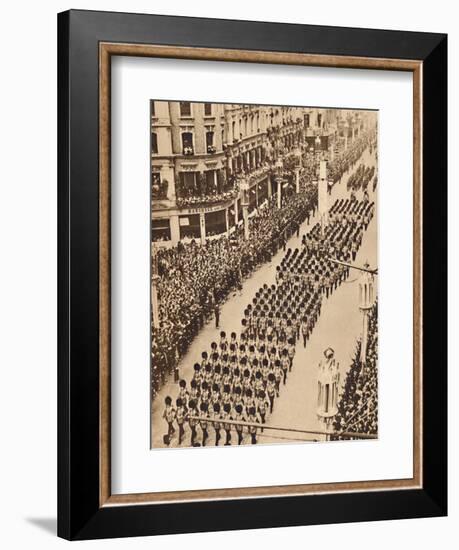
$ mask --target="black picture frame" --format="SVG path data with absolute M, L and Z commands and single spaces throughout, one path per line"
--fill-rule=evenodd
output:
M 71 10 L 58 14 L 58 535 L 71 540 L 332 523 L 442 516 L 447 514 L 447 100 L 447 35 L 439 34 L 194 18 Z M 422 420 L 422 488 L 316 495 L 99 507 L 100 479 L 99 312 L 99 44 L 102 40 L 106 42 L 168 45 L 414 60 L 422 61 L 422 108 L 423 222 L 422 241 L 423 317 L 422 340 Z

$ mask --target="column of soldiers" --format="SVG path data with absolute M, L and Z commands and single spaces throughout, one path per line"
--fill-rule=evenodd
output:
M 250 443 L 255 444 L 269 414 L 273 412 L 275 403 L 294 365 L 296 344 L 299 339 L 305 347 L 320 314 L 322 304 L 349 275 L 349 268 L 334 262 L 331 258 L 347 262 L 355 260 L 363 235 L 374 213 L 374 203 L 366 199 L 359 201 L 353 196 L 349 199 L 337 199 L 329 213 L 329 222 L 324 233 L 318 223 L 303 237 L 301 248 L 288 249 L 281 263 L 276 269 L 276 284 L 262 286 L 244 312 L 240 334 L 233 332 L 229 336 L 222 330 L 219 342 L 212 342 L 209 350 L 203 351 L 200 362 L 195 363 L 193 376 L 189 384 L 183 379 L 179 381 L 178 394 L 174 403 L 170 396 L 166 397 L 163 417 L 168 425 L 168 432 L 164 437 L 164 443 L 181 445 L 185 437 L 187 423 L 191 434 L 191 446 Z M 178 430 L 177 441 L 173 438 Z

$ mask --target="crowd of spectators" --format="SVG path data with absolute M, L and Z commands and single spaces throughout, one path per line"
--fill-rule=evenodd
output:
M 338 412 L 334 419 L 334 432 L 351 432 L 378 435 L 378 364 L 377 360 L 378 354 L 378 306 L 376 302 L 369 315 L 369 324 L 366 359 L 363 365 L 360 357 L 361 353 L 361 339 L 357 344 L 351 367 L 348 371 L 338 406 Z M 334 439 L 348 439 L 352 436 L 334 436 Z
M 203 245 L 193 240 L 186 244 L 179 242 L 177 246 L 169 249 L 163 248 L 156 251 L 158 278 L 157 284 L 160 326 L 153 330 L 152 362 L 155 366 L 152 376 L 152 391 L 156 391 L 164 381 L 167 374 L 174 370 L 179 360 L 196 334 L 212 314 L 216 304 L 221 304 L 233 290 L 241 287 L 243 279 L 248 276 L 261 264 L 270 260 L 287 239 L 316 207 L 317 195 L 311 187 L 305 192 L 284 197 L 282 208 L 277 208 L 276 197 L 272 198 L 250 218 L 249 225 L 250 238 L 245 241 L 243 228 L 239 227 L 230 237 L 225 236 L 209 240 Z

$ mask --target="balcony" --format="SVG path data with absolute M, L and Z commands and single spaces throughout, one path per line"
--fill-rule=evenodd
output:
M 210 205 L 228 201 L 236 198 L 239 192 L 239 179 L 233 176 L 227 179 L 223 171 L 218 171 L 215 177 L 206 177 L 204 173 L 195 173 L 194 180 L 188 181 L 179 177 L 176 183 L 176 189 L 177 197 L 176 202 L 177 206 L 183 208 L 204 205 Z

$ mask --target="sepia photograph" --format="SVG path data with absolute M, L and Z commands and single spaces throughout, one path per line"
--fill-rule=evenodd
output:
M 378 438 L 378 111 L 296 106 L 207 103 L 151 100 L 151 365 L 151 449 L 370 440 Z

